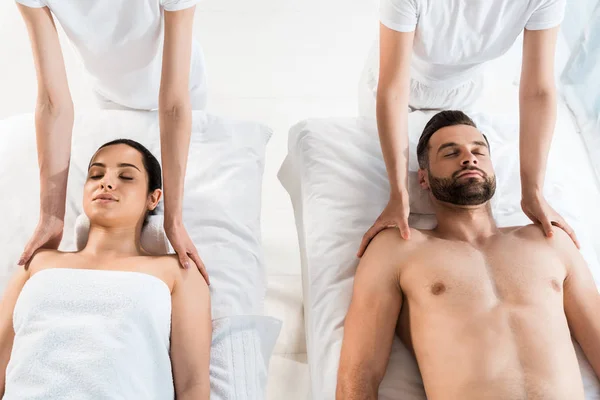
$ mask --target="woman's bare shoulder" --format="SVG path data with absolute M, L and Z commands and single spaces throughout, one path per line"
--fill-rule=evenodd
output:
M 54 267 L 67 257 L 73 253 L 63 252 L 58 250 L 50 249 L 38 249 L 34 254 L 27 265 L 25 267 L 32 274 L 42 269 L 52 268 Z

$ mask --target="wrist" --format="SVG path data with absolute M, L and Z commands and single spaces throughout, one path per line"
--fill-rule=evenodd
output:
M 403 200 L 407 198 L 408 196 L 408 191 L 405 186 L 396 185 L 391 187 L 390 194 L 390 199 L 397 200 Z
M 165 227 L 175 227 L 182 226 L 183 224 L 181 214 L 169 214 L 165 213 L 164 218 L 164 223 Z
M 57 215 L 49 214 L 43 212 L 41 213 L 40 214 L 39 221 L 41 225 L 46 225 L 59 226 L 64 227 L 64 214 L 62 217 Z
M 543 198 L 543 190 L 540 186 L 534 185 L 524 185 L 522 188 L 522 199 L 527 200 L 537 200 Z

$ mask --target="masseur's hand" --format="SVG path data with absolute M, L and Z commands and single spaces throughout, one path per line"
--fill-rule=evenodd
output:
M 571 238 L 577 247 L 580 248 L 580 245 L 575 234 L 573 229 L 570 226 L 547 202 L 543 196 L 523 196 L 521 204 L 524 212 L 534 223 L 541 225 L 544 232 L 547 237 L 553 237 L 553 225 L 565 231 Z
M 39 220 L 38 224 L 32 236 L 26 246 L 19 260 L 18 265 L 23 266 L 27 266 L 34 253 L 39 249 L 58 249 L 63 235 L 64 221 L 54 216 L 46 215 L 42 215 Z
M 181 266 L 187 269 L 190 267 L 190 262 L 193 262 L 204 278 L 208 285 L 210 285 L 210 281 L 205 266 L 200 258 L 196 247 L 189 236 L 183 224 L 180 219 L 172 220 L 165 218 L 164 228 L 167 236 L 173 248 L 178 255 Z
M 391 195 L 389 202 L 381 214 L 377 219 L 371 228 L 367 231 L 363 237 L 357 256 L 361 258 L 370 242 L 378 233 L 387 228 L 396 227 L 400 230 L 402 237 L 406 240 L 410 240 L 410 228 L 408 224 L 408 219 L 410 212 L 408 190 L 404 190 L 397 194 Z

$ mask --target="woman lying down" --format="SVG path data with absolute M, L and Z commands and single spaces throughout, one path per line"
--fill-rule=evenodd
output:
M 44 249 L 37 253 L 26 269 L 20 269 L 7 287 L 0 306 L 0 366 L 5 374 L 1 374 L 0 387 L 5 399 L 49 400 L 60 399 L 172 399 L 176 396 L 177 400 L 209 398 L 209 360 L 212 330 L 209 291 L 204 279 L 196 268 L 180 269 L 178 259 L 170 256 L 150 256 L 142 250 L 140 243 L 141 231 L 147 217 L 156 207 L 162 194 L 160 165 L 154 156 L 138 142 L 119 140 L 103 145 L 92 158 L 84 189 L 84 210 L 90 221 L 89 239 L 84 249 L 74 254 Z

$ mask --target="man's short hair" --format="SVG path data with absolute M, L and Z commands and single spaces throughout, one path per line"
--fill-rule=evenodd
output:
M 477 128 L 475 122 L 468 116 L 464 112 L 455 110 L 449 110 L 445 111 L 442 111 L 433 116 L 426 125 L 419 140 L 417 148 L 417 156 L 420 169 L 426 169 L 429 164 L 429 142 L 434 133 L 443 128 L 458 125 L 467 125 Z M 489 148 L 489 143 L 487 137 L 484 134 L 483 136 Z

